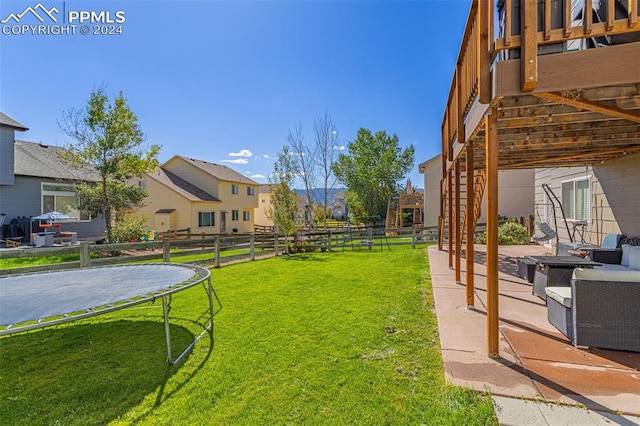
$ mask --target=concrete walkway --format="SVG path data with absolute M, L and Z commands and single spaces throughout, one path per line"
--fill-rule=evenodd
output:
M 465 285 L 455 283 L 454 271 L 448 267 L 448 253 L 429 246 L 430 268 L 446 378 L 448 382 L 482 391 L 489 391 L 493 395 L 500 425 L 576 425 L 601 424 L 640 425 L 640 353 L 594 349 L 584 350 L 577 349 L 547 321 L 546 307 L 543 300 L 532 294 L 531 284 L 516 275 L 516 257 L 549 254 L 547 248 L 538 245 L 520 246 L 500 246 L 499 251 L 499 273 L 500 359 L 492 359 L 487 356 L 486 335 L 486 263 L 485 246 L 476 245 L 474 254 L 475 292 L 474 309 L 467 309 L 465 299 Z M 463 257 L 462 264 L 462 283 L 466 281 L 465 261 Z

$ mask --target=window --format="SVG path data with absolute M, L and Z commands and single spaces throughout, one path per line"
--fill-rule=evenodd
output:
M 590 187 L 590 178 L 582 179 L 564 182 L 562 184 L 562 202 L 566 218 L 569 220 L 582 221 L 590 221 L 591 204 Z
M 243 211 L 243 221 L 250 221 L 251 216 L 250 215 L 250 211 Z
M 76 218 L 81 221 L 90 221 L 91 217 L 88 212 L 79 210 L 79 198 L 74 185 L 71 184 L 41 183 L 42 209 L 42 213 L 57 211 Z
M 231 189 L 232 196 L 233 195 L 238 195 L 239 193 L 239 189 L 238 185 L 232 184 Z
M 138 183 L 138 187 L 139 187 L 145 190 L 147 189 L 146 182 L 146 180 L 139 180 Z
M 239 219 L 239 210 L 232 210 L 232 221 L 238 221 Z
M 247 188 L 247 196 L 254 196 L 255 194 L 255 188 L 250 186 L 248 187 Z
M 211 227 L 215 226 L 215 212 L 211 211 L 200 211 L 202 212 L 198 212 L 198 227 Z

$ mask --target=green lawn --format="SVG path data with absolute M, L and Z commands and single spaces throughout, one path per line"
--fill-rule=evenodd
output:
M 217 316 L 213 340 L 205 336 L 182 364 L 169 368 L 166 363 L 160 303 L 35 332 L 0 338 L 0 424 L 103 424 L 196 425 L 213 424 L 396 425 L 497 424 L 489 396 L 445 385 L 425 250 L 395 247 L 381 251 L 351 251 L 287 256 L 223 267 L 212 271 L 213 283 L 224 306 Z M 174 354 L 200 330 L 206 308 L 201 286 L 174 296 L 172 313 Z

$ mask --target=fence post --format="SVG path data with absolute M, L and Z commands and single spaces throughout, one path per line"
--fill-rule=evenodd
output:
M 170 263 L 170 244 L 171 240 L 169 237 L 165 237 L 162 241 L 163 257 L 163 262 L 166 263 Z
M 215 236 L 214 247 L 214 267 L 219 269 L 220 265 L 220 236 Z
M 279 236 L 278 234 L 274 232 L 274 248 L 275 256 L 278 256 L 279 254 Z
M 415 249 L 416 247 L 416 238 L 417 240 L 416 231 L 416 227 L 414 226 L 412 226 L 412 248 Z
M 332 232 L 329 228 L 328 235 L 328 252 L 331 252 L 332 248 Z
M 80 268 L 85 268 L 90 266 L 90 256 L 89 249 L 90 241 L 80 241 Z
M 251 261 L 255 260 L 255 236 L 256 235 L 252 234 L 250 236 L 250 259 Z

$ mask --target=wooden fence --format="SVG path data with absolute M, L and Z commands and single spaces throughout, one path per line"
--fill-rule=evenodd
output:
M 244 261 L 249 261 L 281 254 L 285 251 L 285 237 L 273 233 L 232 235 L 195 234 L 181 233 L 177 235 L 167 235 L 156 241 L 150 241 L 110 244 L 97 244 L 82 240 L 79 245 L 48 247 L 28 247 L 0 250 L 0 276 L 53 270 L 68 269 L 140 262 L 168 262 L 197 264 L 209 267 L 220 267 L 226 264 Z M 320 231 L 302 231 L 286 240 L 292 252 L 326 251 L 335 252 L 349 250 L 361 244 L 363 231 L 369 233 L 369 248 L 374 248 L 383 241 L 385 247 L 411 244 L 414 248 L 418 245 L 437 241 L 437 228 L 414 227 L 410 228 L 388 229 L 381 233 L 376 234 L 377 229 L 364 227 L 353 227 L 347 229 Z M 9 265 L 7 259 L 22 259 L 25 266 Z M 48 257 L 59 258 L 55 263 L 41 263 L 39 259 Z

